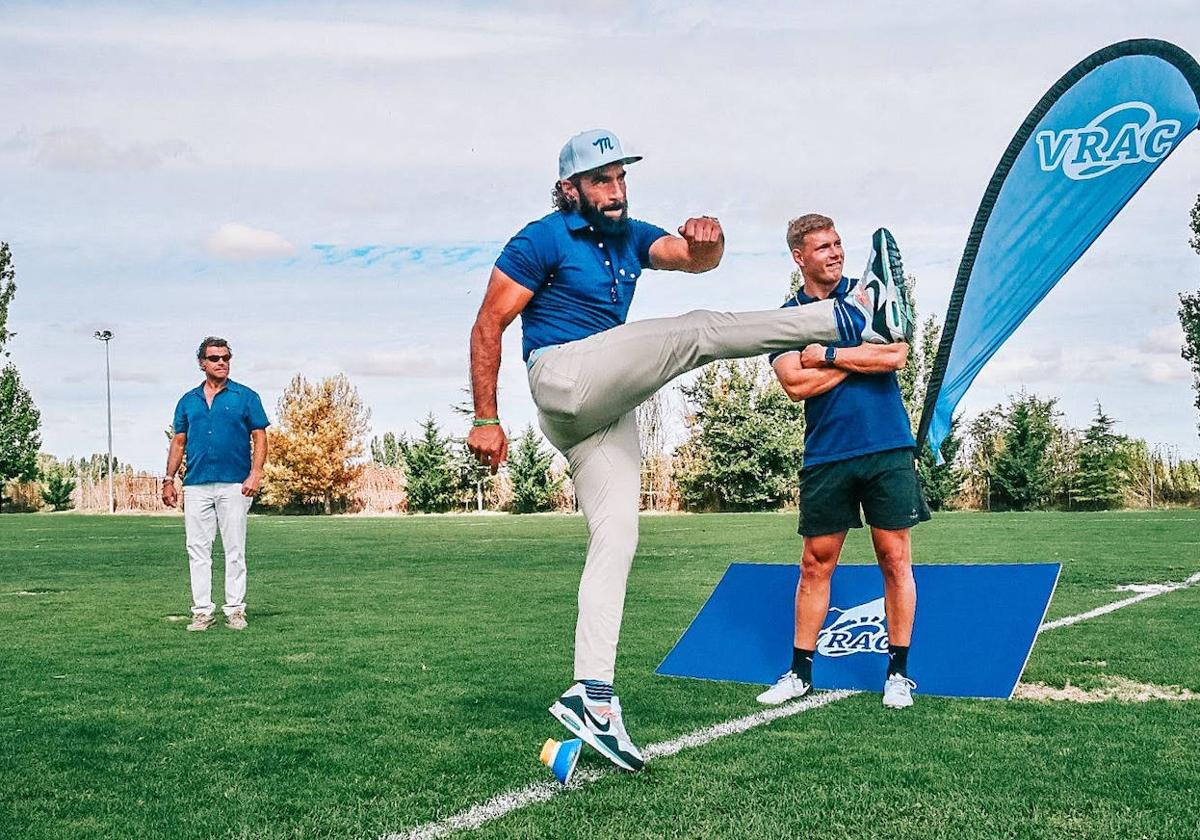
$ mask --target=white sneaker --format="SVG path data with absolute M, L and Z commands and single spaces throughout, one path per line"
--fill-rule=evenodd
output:
M 773 686 L 757 696 L 757 701 L 763 704 L 776 705 L 804 696 L 811 692 L 812 684 L 805 681 L 790 670 L 781 676 Z
M 872 244 L 867 266 L 860 281 L 845 299 L 846 304 L 855 307 L 864 317 L 866 324 L 860 337 L 864 343 L 889 343 L 903 341 L 912 342 L 914 325 L 905 285 L 905 277 L 898 247 L 890 232 L 882 227 L 872 235 Z
M 188 624 L 186 629 L 189 631 L 204 631 L 214 624 L 216 619 L 214 614 L 195 613 L 192 622 Z
M 893 674 L 887 678 L 884 686 L 882 703 L 885 708 L 899 709 L 909 707 L 913 705 L 912 691 L 916 688 L 916 683 L 912 680 L 899 674 Z
M 227 617 L 227 625 L 229 629 L 236 630 L 241 630 L 246 629 L 247 623 L 244 612 L 240 610 L 229 614 Z
M 587 698 L 585 685 L 577 682 L 561 696 L 549 709 L 550 713 L 574 734 L 581 738 L 619 767 L 631 771 L 640 771 L 644 765 L 644 760 L 638 748 L 633 744 L 624 727 L 621 707 L 618 697 L 614 695 L 609 703 L 591 701 Z

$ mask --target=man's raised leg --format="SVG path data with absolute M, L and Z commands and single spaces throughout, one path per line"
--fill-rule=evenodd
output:
M 718 359 L 745 358 L 780 350 L 799 349 L 812 342 L 829 343 L 854 340 L 854 330 L 833 301 L 783 309 L 735 313 L 698 310 L 675 317 L 633 322 L 545 351 L 531 369 L 531 391 L 543 415 L 543 429 L 554 444 L 564 450 L 559 441 L 580 439 L 608 425 L 637 406 L 677 376 Z

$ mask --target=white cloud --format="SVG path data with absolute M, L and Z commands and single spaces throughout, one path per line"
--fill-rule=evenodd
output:
M 437 379 L 466 379 L 466 361 L 456 356 L 452 358 L 429 350 L 418 350 L 402 349 L 369 351 L 358 355 L 348 355 L 342 358 L 342 367 L 346 374 L 356 376 Z
M 24 44 L 54 48 L 66 46 L 104 48 L 197 55 L 209 60 L 305 59 L 362 63 L 413 63 L 507 53 L 513 50 L 534 49 L 563 40 L 564 28 L 550 16 L 523 14 L 518 22 L 512 15 L 472 12 L 426 13 L 425 20 L 416 22 L 417 12 L 411 9 L 402 23 L 286 18 L 258 18 L 246 16 L 114 15 L 110 13 L 76 19 L 76 25 L 64 28 L 59 20 L 33 17 L 25 23 L 6 26 L 4 36 Z
M 178 139 L 120 144 L 109 141 L 98 132 L 91 129 L 76 127 L 66 127 L 45 132 L 33 138 L 23 128 L 1 147 L 12 152 L 32 149 L 32 162 L 52 170 L 78 172 L 126 172 L 155 170 L 171 164 L 195 163 L 197 158 L 188 144 Z
M 1167 354 L 1178 356 L 1183 345 L 1184 337 L 1182 326 L 1176 322 L 1155 327 L 1142 342 L 1140 347 L 1144 352 L 1156 354 Z
M 1181 358 L 1173 361 L 1157 359 L 1148 363 L 1142 370 L 1142 376 L 1144 380 L 1154 384 L 1163 384 L 1173 382 L 1185 382 L 1191 379 L 1192 375 L 1186 363 Z
M 289 257 L 296 254 L 295 246 L 278 233 L 237 223 L 230 222 L 221 225 L 207 240 L 206 247 L 210 254 L 219 258 L 233 261 L 269 258 Z

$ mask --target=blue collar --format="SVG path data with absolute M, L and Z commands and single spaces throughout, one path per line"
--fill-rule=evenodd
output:
M 227 378 L 225 387 L 221 390 L 233 393 L 241 391 L 245 389 L 239 383 Z M 200 382 L 200 385 L 188 392 L 204 399 L 204 390 L 205 382 Z
M 571 210 L 569 211 L 561 211 L 565 223 L 568 230 L 572 232 L 576 232 L 590 227 L 589 223 L 578 210 Z
M 843 276 L 831 293 L 830 297 L 843 297 L 848 293 L 856 281 Z M 821 300 L 821 299 L 809 296 L 805 291 L 803 285 L 796 292 L 795 296 L 799 304 L 806 304 Z

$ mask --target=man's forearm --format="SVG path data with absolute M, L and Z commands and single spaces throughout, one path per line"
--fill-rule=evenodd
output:
M 471 332 L 471 373 L 472 393 L 476 418 L 498 418 L 497 393 L 497 382 L 501 356 L 501 329 L 484 321 L 477 321 Z
M 778 380 L 791 400 L 800 401 L 828 392 L 847 378 L 849 372 L 832 368 L 805 368 L 801 366 L 799 354 L 789 354 L 777 360 L 774 366 Z
M 686 271 L 692 273 L 702 273 L 716 268 L 720 263 L 723 256 L 724 240 L 723 234 L 720 240 L 714 244 L 703 246 L 692 244 L 689 248 L 689 265 Z
M 256 430 L 252 434 L 252 438 L 253 449 L 252 472 L 261 475 L 263 472 L 267 455 L 267 438 L 265 430 Z
M 908 350 L 907 345 L 898 343 L 885 345 L 866 344 L 837 350 L 834 367 L 844 371 L 863 374 L 876 374 L 893 372 L 905 367 Z
M 178 436 L 173 437 L 169 448 L 166 469 L 166 478 L 173 479 L 177 473 L 182 462 L 184 447 L 176 443 Z

